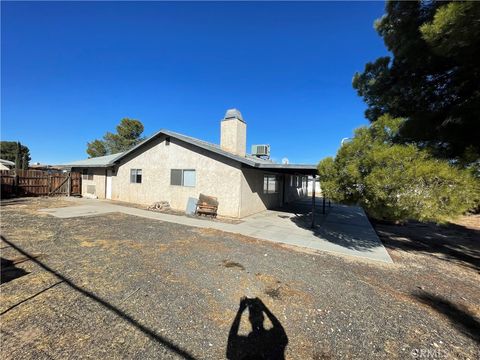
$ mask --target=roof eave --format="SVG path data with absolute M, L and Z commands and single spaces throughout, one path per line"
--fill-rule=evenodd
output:
M 84 164 L 86 165 L 74 164 L 60 165 L 57 167 L 66 168 L 108 168 L 113 166 L 115 164 L 110 164 L 110 163 L 108 164 Z
M 271 164 L 261 163 L 236 155 L 227 152 L 221 149 L 213 148 L 204 144 L 200 141 L 193 141 L 186 136 L 164 129 L 162 129 L 127 151 L 123 152 L 106 164 L 98 165 L 79 165 L 71 164 L 66 166 L 73 168 L 73 167 L 86 168 L 107 168 L 116 165 L 119 161 L 143 146 L 144 145 L 152 141 L 162 135 L 170 136 L 176 139 L 219 155 L 248 166 L 256 168 L 267 169 L 292 170 L 299 170 L 306 171 L 311 170 L 312 172 L 316 171 L 316 165 L 294 164 Z
M 290 169 L 295 170 L 293 169 L 309 170 L 316 171 L 317 169 L 318 168 L 314 165 L 302 164 L 265 164 L 261 163 L 263 164 L 258 164 L 260 168 L 267 168 Z

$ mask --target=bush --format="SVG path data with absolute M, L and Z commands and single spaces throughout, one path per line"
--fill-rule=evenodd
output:
M 404 221 L 410 219 L 429 221 L 444 222 L 451 218 L 462 214 L 478 205 L 480 197 L 479 179 L 473 176 L 471 171 L 456 167 L 447 161 L 432 158 L 428 152 L 413 145 L 401 145 L 393 143 L 402 123 L 402 119 L 393 119 L 385 114 L 369 127 L 364 127 L 356 130 L 354 138 L 340 148 L 335 158 L 326 158 L 319 163 L 318 168 L 320 179 L 325 196 L 342 203 L 357 203 L 363 206 L 370 216 L 377 219 Z

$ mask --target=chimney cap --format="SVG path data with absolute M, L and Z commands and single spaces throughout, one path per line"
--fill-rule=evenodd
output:
M 236 108 L 232 108 L 227 110 L 224 117 L 224 120 L 233 119 L 237 119 L 243 122 L 245 122 L 243 119 L 241 112 L 237 109 Z

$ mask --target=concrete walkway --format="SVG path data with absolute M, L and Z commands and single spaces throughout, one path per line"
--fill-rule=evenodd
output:
M 208 228 L 254 237 L 260 239 L 322 251 L 326 251 L 384 262 L 392 263 L 391 259 L 368 220 L 364 212 L 360 207 L 339 205 L 334 205 L 327 209 L 326 215 L 321 214 L 321 199 L 317 199 L 316 224 L 314 229 L 310 229 L 311 219 L 311 200 L 307 199 L 294 203 L 287 208 L 266 211 L 244 218 L 241 224 L 233 224 L 155 212 L 127 206 L 118 205 L 108 201 L 86 199 L 70 198 L 76 205 L 69 207 L 43 209 L 39 211 L 61 218 L 66 218 L 97 215 L 116 212 L 195 227 Z

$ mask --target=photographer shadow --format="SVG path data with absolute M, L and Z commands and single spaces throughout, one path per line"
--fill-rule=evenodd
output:
M 260 299 L 256 298 L 250 299 L 246 298 L 242 298 L 240 302 L 240 306 L 229 332 L 226 357 L 230 360 L 263 359 L 285 359 L 285 350 L 288 343 L 288 337 L 283 327 L 279 321 L 270 311 Z M 252 329 L 248 335 L 238 335 L 242 314 L 248 307 L 249 319 Z M 272 329 L 265 329 L 264 324 L 265 314 L 272 324 Z

